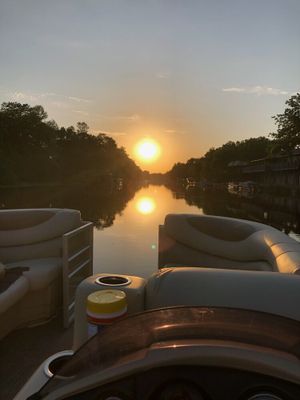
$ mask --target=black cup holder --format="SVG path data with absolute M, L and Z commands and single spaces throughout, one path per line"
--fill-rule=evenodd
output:
M 103 276 L 99 277 L 96 279 L 96 283 L 105 286 L 113 287 L 116 286 L 125 286 L 130 284 L 132 282 L 131 281 L 128 277 L 124 276 L 120 276 L 114 275 L 111 276 L 107 275 L 108 276 Z
M 65 354 L 61 354 L 57 355 L 50 359 L 49 360 L 45 366 L 44 369 L 45 372 L 48 377 L 52 377 L 54 375 L 62 379 L 66 379 L 70 378 L 75 375 L 74 374 L 70 374 L 62 376 L 58 375 L 57 374 L 61 367 L 72 357 L 73 353 L 73 351 L 66 351 Z

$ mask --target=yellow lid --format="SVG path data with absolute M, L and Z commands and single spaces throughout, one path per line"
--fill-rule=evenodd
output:
M 112 289 L 110 290 L 104 290 L 96 291 L 90 294 L 87 298 L 87 311 L 98 314 L 96 313 L 106 314 L 119 312 L 123 310 L 127 306 L 126 297 L 126 292 L 119 290 Z

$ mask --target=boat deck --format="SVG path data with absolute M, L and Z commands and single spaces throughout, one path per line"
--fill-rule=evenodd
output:
M 61 318 L 56 318 L 46 324 L 31 328 L 25 328 L 12 332 L 6 337 L 0 341 L 0 399 L 11 400 L 21 388 L 33 373 L 38 366 L 49 356 L 59 351 L 72 348 L 73 331 L 72 326 L 65 331 L 62 327 L 62 322 Z

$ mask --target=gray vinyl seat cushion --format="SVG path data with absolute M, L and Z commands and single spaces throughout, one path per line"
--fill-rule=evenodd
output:
M 239 308 L 271 313 L 295 319 L 300 321 L 300 276 L 287 274 L 251 271 L 241 271 L 221 269 L 201 268 L 163 268 L 149 279 L 146 286 L 145 303 L 145 309 L 151 309 L 175 306 L 207 306 Z
M 50 283 L 60 276 L 62 268 L 62 258 L 50 257 L 49 258 L 45 258 L 19 261 L 7 264 L 7 268 L 16 267 L 28 267 L 29 270 L 23 272 L 23 276 L 28 280 L 30 290 L 39 290 L 48 287 Z
M 26 260 L 10 263 L 4 266 L 8 270 L 15 267 L 28 267 L 29 271 L 24 271 L 21 276 L 4 291 L 0 293 L 0 314 L 6 311 L 24 297 L 29 291 L 33 291 L 45 289 L 61 274 L 62 261 L 61 258 L 50 257 L 50 258 Z
M 81 219 L 80 212 L 76 210 L 71 210 L 57 209 L 21 209 L 19 210 L 6 210 L 0 211 L 0 246 L 2 247 L 31 245 L 29 244 L 44 242 L 59 237 L 63 234 L 76 228 L 81 225 Z
M 29 281 L 24 276 L 20 276 L 19 278 L 8 287 L 8 289 L 1 293 L 0 294 L 0 314 L 5 312 L 20 300 L 24 297 L 29 290 Z
M 0 339 L 12 330 L 19 326 L 23 326 L 34 321 L 46 321 L 55 314 L 61 305 L 63 277 L 63 264 L 64 260 L 63 253 L 75 251 L 74 249 L 87 239 L 87 229 L 83 232 L 80 228 L 85 226 L 79 210 L 48 208 L 46 209 L 32 209 L 0 210 L 0 260 L 5 266 L 4 273 L 0 267 L 0 279 L 4 276 L 1 286 L 0 301 Z M 77 228 L 77 235 L 69 247 L 64 245 L 67 240 L 65 234 L 73 235 Z M 21 272 L 21 276 L 15 275 Z
M 223 217 L 186 214 L 170 214 L 166 216 L 164 225 L 160 229 L 160 251 L 162 262 L 161 266 L 168 264 L 179 264 L 189 266 L 194 265 L 216 268 L 225 268 L 251 270 L 274 271 L 285 273 L 299 273 L 300 267 L 300 244 L 275 228 L 256 222 Z

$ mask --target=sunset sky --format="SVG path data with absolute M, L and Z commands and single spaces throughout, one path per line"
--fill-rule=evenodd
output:
M 201 156 L 211 147 L 217 147 L 230 140 L 237 140 L 264 135 L 275 129 L 271 116 L 283 111 L 285 101 L 294 93 L 300 90 L 300 0 L 105 0 L 34 1 L 28 0 L 0 0 L 0 102 L 9 101 L 43 105 L 51 119 L 64 126 L 75 125 L 77 121 L 86 121 L 92 133 L 104 132 L 113 137 L 141 167 L 154 172 L 166 172 L 175 162 Z M 144 164 L 135 156 L 135 144 L 145 138 L 150 138 L 160 143 L 161 155 L 151 163 Z

